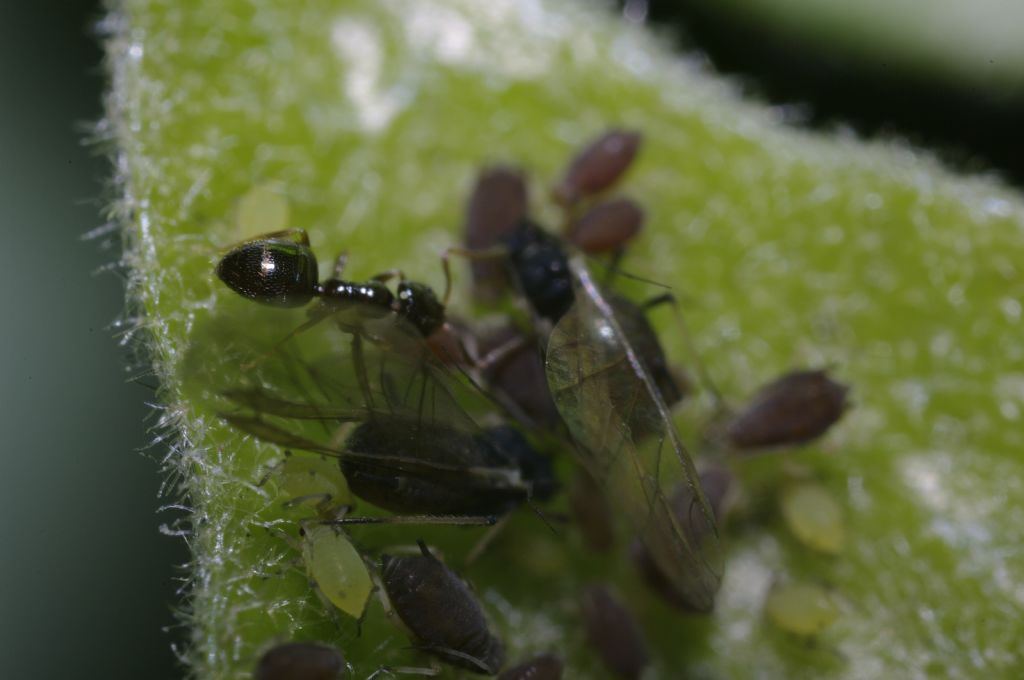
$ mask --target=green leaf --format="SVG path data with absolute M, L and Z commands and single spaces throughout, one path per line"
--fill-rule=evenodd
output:
M 574 606 L 579 587 L 592 576 L 614 577 L 639 613 L 657 653 L 657 676 L 803 677 L 996 676 L 1020 666 L 1024 473 L 1020 458 L 1024 379 L 1021 320 L 1024 202 L 991 178 L 955 178 L 924 155 L 898 146 L 811 134 L 786 127 L 772 109 L 738 99 L 730 87 L 673 54 L 643 29 L 623 24 L 596 3 L 533 0 L 199 1 L 125 0 L 111 14 L 109 119 L 116 144 L 121 216 L 130 244 L 127 256 L 167 415 L 163 424 L 179 435 L 170 464 L 193 512 L 190 665 L 199 678 L 247 678 L 261 649 L 277 638 L 324 639 L 341 645 L 362 678 L 380 663 L 418 663 L 402 633 L 371 603 L 360 637 L 344 619 L 331 618 L 292 559 L 299 554 L 266 526 L 282 517 L 257 481 L 280 452 L 242 436 L 218 417 L 202 376 L 187 373 L 191 353 L 225 354 L 217 377 L 245 368 L 229 362 L 228 342 L 274 342 L 289 328 L 286 322 L 250 328 L 229 325 L 250 307 L 212 276 L 220 248 L 260 230 L 238 202 L 256 186 L 272 186 L 286 198 L 290 225 L 306 228 L 323 263 L 345 248 L 353 279 L 395 266 L 440 288 L 439 251 L 457 240 L 461 209 L 475 170 L 485 163 L 513 162 L 530 171 L 536 205 L 573 149 L 611 124 L 641 129 L 647 142 L 625 186 L 650 212 L 649 228 L 625 262 L 627 270 L 670 285 L 688 300 L 686 314 L 709 373 L 737 400 L 787 368 L 831 364 L 854 389 L 856 406 L 822 443 L 790 455 L 839 500 L 846 516 L 844 551 L 836 557 L 811 552 L 787 532 L 774 496 L 782 458 L 765 457 L 735 464 L 761 515 L 748 514 L 725 529 L 726 573 L 717 609 L 710 618 L 676 614 L 642 591 L 625 562 L 596 560 L 582 551 L 570 527 L 555 535 L 524 511 L 478 563 L 465 569 L 506 640 L 511 661 L 547 648 L 562 652 L 580 677 L 599 677 L 599 664 L 585 646 Z M 827 584 L 839 605 L 839 619 L 810 646 L 775 629 L 763 614 L 764 599 L 776 580 Z M 474 541 L 454 528 L 376 534 L 368 528 L 352 532 L 354 542 L 369 553 L 390 541 Z M 683 338 L 667 319 L 658 318 L 669 350 L 681 356 Z M 704 414 L 689 406 L 682 419 L 692 427 Z

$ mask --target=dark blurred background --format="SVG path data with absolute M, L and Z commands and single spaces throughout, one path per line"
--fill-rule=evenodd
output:
M 3 298 L 0 338 L 0 430 L 3 434 L 3 471 L 0 475 L 0 523 L 3 533 L 0 568 L 0 676 L 11 679 L 174 678 L 181 676 L 169 645 L 181 631 L 163 632 L 173 624 L 176 567 L 186 560 L 183 541 L 162 535 L 157 528 L 174 517 L 158 514 L 158 463 L 161 449 L 137 453 L 154 436 L 146 430 L 153 391 L 129 380 L 127 353 L 114 341 L 111 324 L 124 310 L 122 281 L 115 272 L 94 273 L 118 258 L 118 245 L 80 238 L 105 220 L 99 215 L 109 166 L 96 150 L 83 146 L 83 125 L 100 117 L 103 80 L 100 50 L 90 28 L 100 15 L 96 2 L 80 0 L 0 3 L 0 265 L 0 294 Z
M 4 678 L 180 678 L 170 645 L 184 636 L 172 617 L 179 565 L 186 560 L 183 541 L 162 535 L 157 528 L 174 517 L 160 513 L 158 458 L 165 453 L 159 446 L 138 454 L 152 439 L 151 387 L 128 380 L 140 370 L 115 340 L 111 324 L 123 311 L 123 284 L 116 270 L 95 273 L 119 257 L 116 233 L 86 242 L 80 238 L 106 221 L 100 215 L 109 168 L 97 150 L 83 146 L 84 125 L 99 118 L 104 81 L 100 50 L 91 28 L 100 15 L 98 3 L 87 0 L 46 1 L 29 3 L 0 2 L 0 220 L 5 238 L 0 269 L 3 304 L 0 404 L 5 465 L 0 480 L 0 516 L 4 541 L 0 571 L 0 667 Z M 746 90 L 779 105 L 797 105 L 803 124 L 826 128 L 846 124 L 864 135 L 899 135 L 937 150 L 950 164 L 963 169 L 992 169 L 1020 183 L 1024 180 L 1024 155 L 1014 143 L 1024 111 L 1020 101 L 1002 101 L 881 69 L 867 70 L 836 57 L 809 52 L 807 46 L 759 35 L 758 26 L 729 23 L 689 2 L 653 1 L 651 21 L 687 32 L 678 45 L 703 49 L 715 66 L 738 79 Z

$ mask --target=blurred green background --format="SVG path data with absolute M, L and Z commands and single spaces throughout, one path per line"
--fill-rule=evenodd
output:
M 80 237 L 104 223 L 99 210 L 109 167 L 94 149 L 83 147 L 83 125 L 100 118 L 103 82 L 100 48 L 90 29 L 99 13 L 95 2 L 73 0 L 0 4 L 0 224 L 5 239 L 0 251 L 0 282 L 4 315 L 0 325 L 0 431 L 4 434 L 0 497 L 3 538 L 0 578 L 0 676 L 7 678 L 179 678 L 170 644 L 182 633 L 162 630 L 174 624 L 172 612 L 178 565 L 186 560 L 184 541 L 160 534 L 159 525 L 174 521 L 171 512 L 158 513 L 158 463 L 163 447 L 136 453 L 152 439 L 151 389 L 129 381 L 127 350 L 118 347 L 111 324 L 124 310 L 122 281 L 115 272 L 95 273 L 120 255 L 113 235 L 86 242 Z

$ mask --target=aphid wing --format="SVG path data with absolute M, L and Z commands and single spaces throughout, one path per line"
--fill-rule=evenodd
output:
M 623 330 L 610 303 L 588 273 L 579 255 L 570 261 L 574 273 L 576 302 L 551 333 L 547 355 L 547 378 L 556 406 L 578 445 L 580 459 L 602 487 L 608 499 L 621 511 L 664 573 L 695 610 L 710 610 L 721 579 L 721 562 L 714 516 L 702 490 L 692 460 L 675 430 L 657 388 Z M 692 496 L 687 516 L 679 517 L 669 501 L 673 490 L 681 486 Z

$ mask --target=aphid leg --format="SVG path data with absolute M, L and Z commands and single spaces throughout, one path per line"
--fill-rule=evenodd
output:
M 383 674 L 402 674 L 432 676 L 437 676 L 442 672 L 442 668 L 438 664 L 430 667 L 389 666 L 381 666 L 367 677 L 366 680 L 371 680 Z
M 430 515 L 408 515 L 402 516 L 390 515 L 388 516 L 345 517 L 336 519 L 319 521 L 323 524 L 340 526 L 345 525 L 392 524 L 407 525 L 441 525 L 464 526 L 494 526 L 499 522 L 495 516 Z
M 377 274 L 372 277 L 372 281 L 377 281 L 385 283 L 394 279 L 398 279 L 400 281 L 405 281 L 406 277 L 402 269 L 393 268 Z
M 714 409 L 716 414 L 721 414 L 726 408 L 725 401 L 715 382 L 711 377 L 693 341 L 693 337 L 685 318 L 680 309 L 677 297 L 671 292 L 667 291 L 652 297 L 641 303 L 641 308 L 646 313 L 658 306 L 668 305 L 672 308 L 676 324 L 679 326 L 684 344 L 697 373 L 702 387 L 711 395 Z
M 510 515 L 505 515 L 486 531 L 474 545 L 466 557 L 464 562 L 465 566 L 472 565 L 484 552 L 506 526 Z
M 499 365 L 506 360 L 520 351 L 532 345 L 536 340 L 530 333 L 516 336 L 492 349 L 482 356 L 474 357 L 474 367 L 481 371 L 485 371 Z
M 348 252 L 343 250 L 337 257 L 332 272 L 334 279 L 341 279 L 344 270 L 347 264 L 348 256 Z
M 447 305 L 450 297 L 452 277 L 450 263 L 450 256 L 455 255 L 470 260 L 489 260 L 504 259 L 508 257 L 508 249 L 504 246 L 496 246 L 489 248 L 477 250 L 454 246 L 447 248 L 441 256 L 442 266 L 445 279 L 445 289 L 441 304 Z

